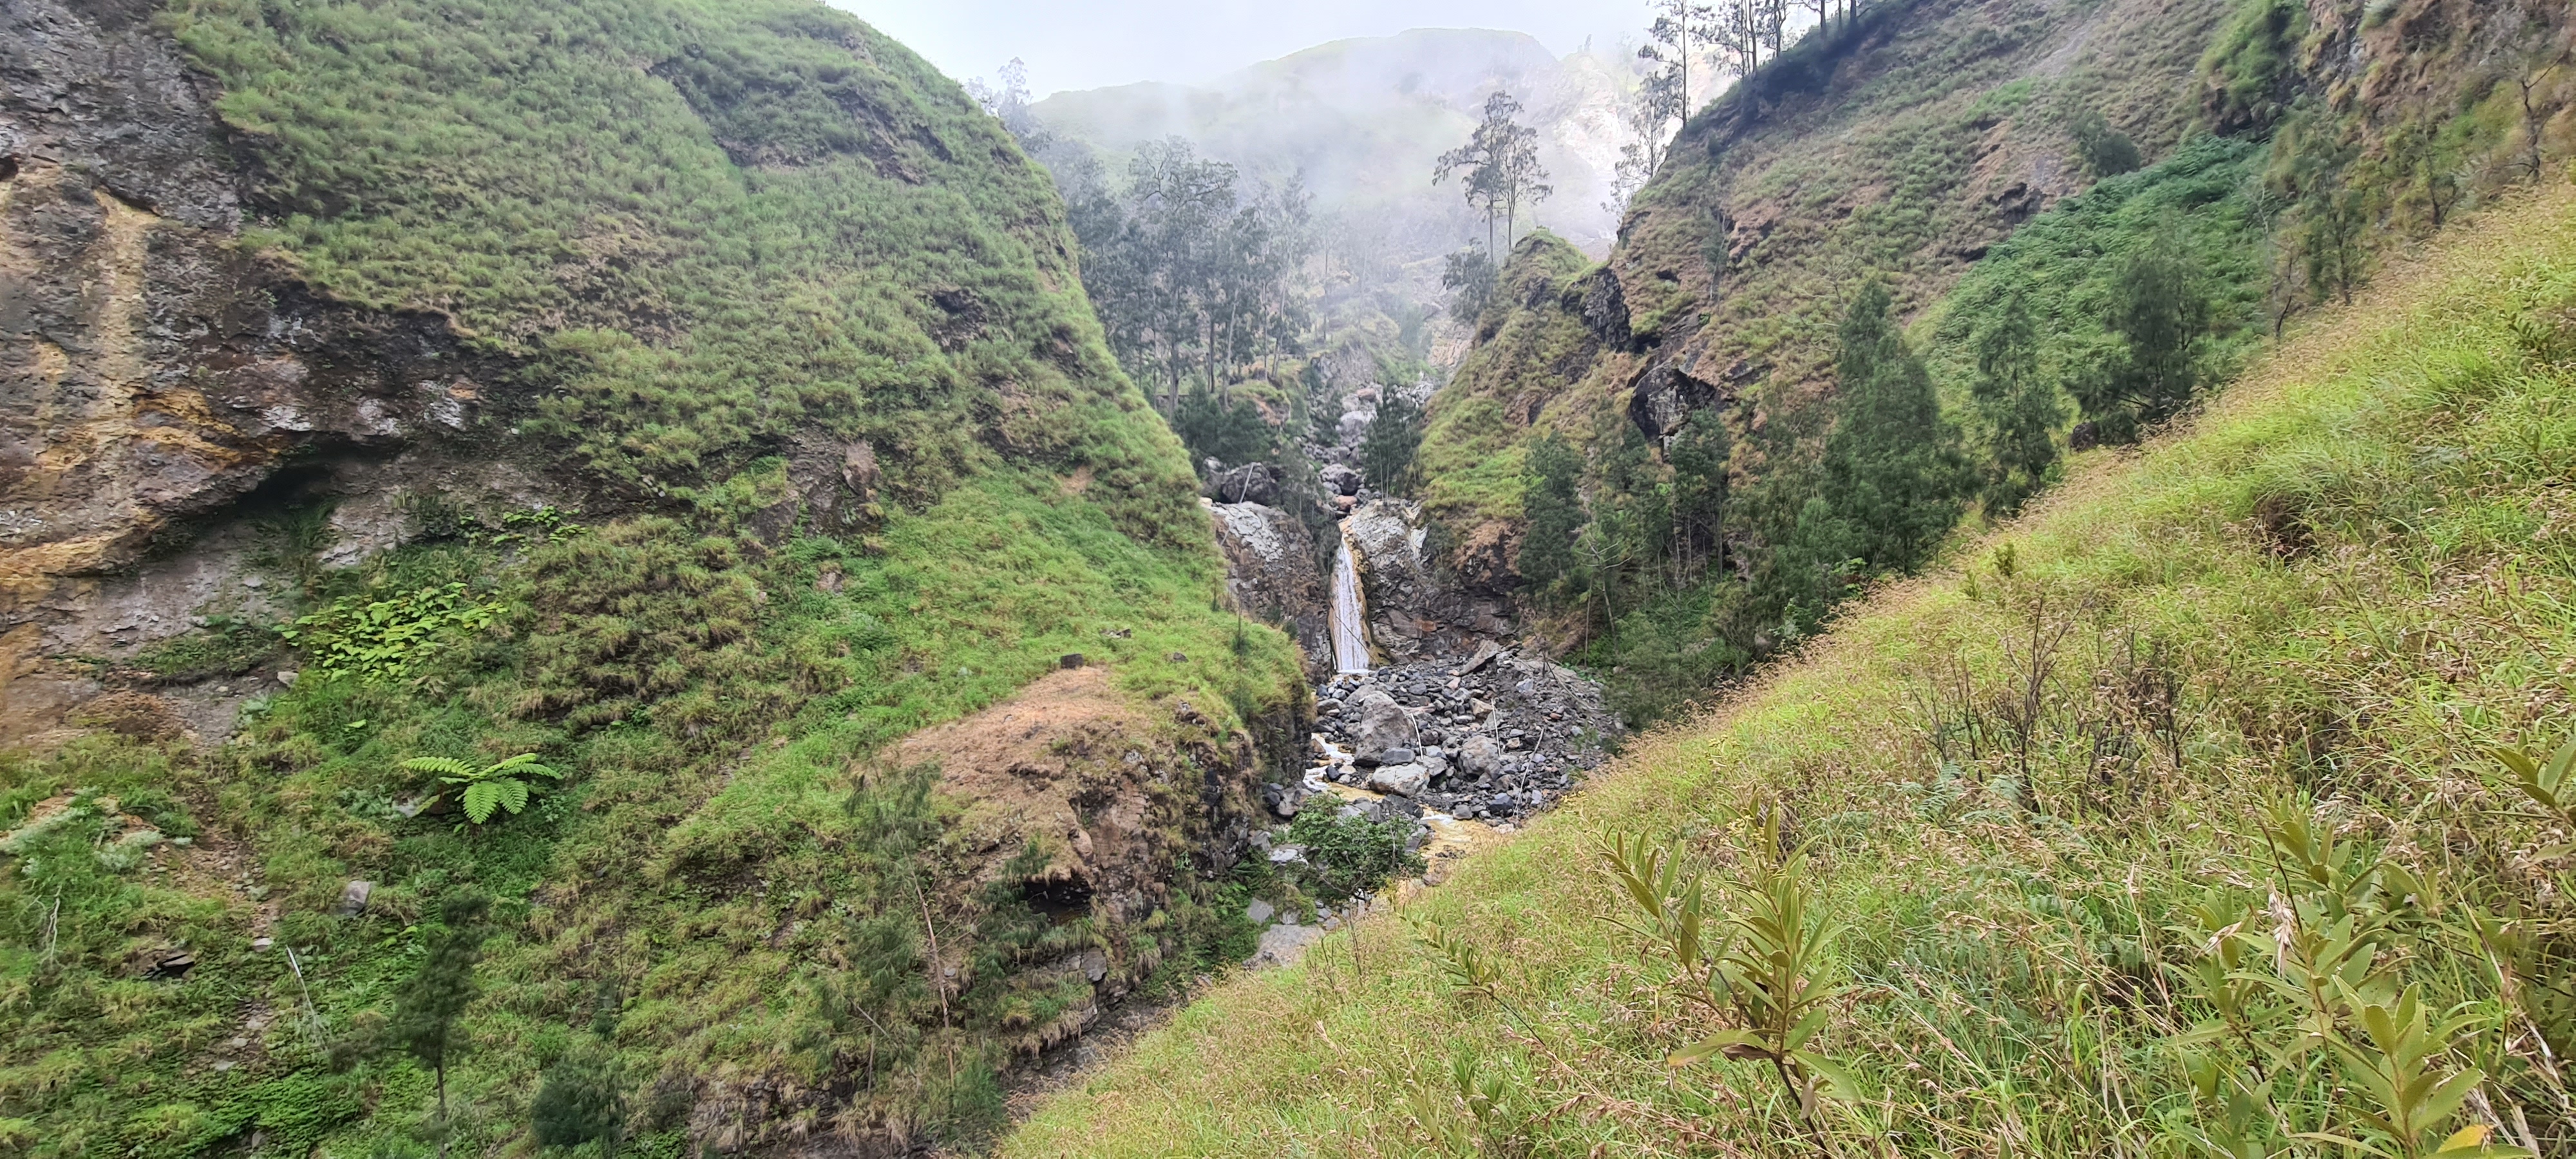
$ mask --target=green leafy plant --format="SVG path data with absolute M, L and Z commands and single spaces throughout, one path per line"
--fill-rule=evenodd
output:
M 1405 847 L 1412 830 L 1412 822 L 1399 818 L 1373 823 L 1362 817 L 1343 818 L 1328 809 L 1302 812 L 1291 825 L 1288 841 L 1304 848 L 1309 875 L 1321 896 L 1340 897 L 1376 889 L 1398 873 L 1417 873 L 1424 867 L 1420 856 Z
M 1712 930 L 1706 889 L 1700 877 L 1683 878 L 1677 855 L 1639 838 L 1612 839 L 1602 852 L 1611 874 L 1648 924 L 1640 929 L 1680 969 L 1675 984 L 1694 1004 L 1736 1023 L 1669 1055 L 1668 1064 L 1680 1067 L 1715 1057 L 1770 1063 L 1811 1124 L 1821 1129 L 1823 1098 L 1856 1099 L 1858 1085 L 1844 1066 L 1808 1045 L 1830 1020 L 1830 1004 L 1842 991 L 1828 981 L 1830 951 L 1845 927 L 1812 915 L 1812 886 L 1806 845 L 1780 853 L 1779 810 L 1765 809 L 1754 826 L 1741 877 L 1725 886 L 1736 910 Z
M 2475 1124 L 2443 1137 L 2439 1133 L 2484 1076 L 2476 1066 L 2450 1071 L 2441 1062 L 2477 1023 L 2477 1017 L 2454 1011 L 2434 1023 L 2423 1003 L 2420 986 L 2408 986 L 2392 1001 L 2371 1000 L 2349 986 L 2340 988 L 2364 1034 L 2359 1041 L 2338 1034 L 2329 1040 L 2349 1085 L 2367 1098 L 2369 1104 L 2352 1112 L 2378 1139 L 2366 1141 L 2323 1133 L 2304 1133 L 2301 1137 L 2340 1144 L 2357 1150 L 2412 1159 L 2427 1156 L 2522 1156 L 2530 1153 L 2519 1148 L 2486 1145 L 2487 1127 Z
M 290 644 L 306 649 L 320 671 L 372 679 L 398 679 L 437 645 L 439 637 L 452 630 L 476 630 L 488 626 L 499 614 L 500 604 L 476 602 L 464 582 L 453 582 L 388 597 L 372 598 L 366 593 L 344 597 L 323 609 L 298 619 L 278 633 Z
M 2556 820 L 2576 827 L 2576 783 L 2571 783 L 2571 774 L 2576 774 L 2576 739 L 2572 739 L 2543 760 L 2517 748 L 2498 747 L 2489 751 L 2513 777 L 2512 785 L 2526 797 L 2551 813 Z M 2560 857 L 2576 851 L 2576 844 L 2558 843 L 2538 851 L 2537 856 L 2544 859 Z
M 537 762 L 534 754 L 523 753 L 481 768 L 451 758 L 421 757 L 403 761 L 403 769 L 440 774 L 441 783 L 463 787 L 461 804 L 469 820 L 478 825 L 487 822 L 498 808 L 515 815 L 527 806 L 532 785 L 521 777 L 539 776 L 560 780 L 562 773 Z

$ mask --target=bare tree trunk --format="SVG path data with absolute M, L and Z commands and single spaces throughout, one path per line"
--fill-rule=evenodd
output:
M 2524 115 L 2528 154 L 2527 165 L 2531 172 L 2531 180 L 2536 184 L 2542 180 L 2544 161 L 2542 146 L 2543 121 L 2532 102 L 2532 95 L 2537 83 L 2537 77 L 2526 77 L 2519 82 Z

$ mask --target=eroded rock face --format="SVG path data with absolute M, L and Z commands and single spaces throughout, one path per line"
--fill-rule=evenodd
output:
M 188 629 L 191 617 L 212 611 L 269 612 L 235 517 L 269 502 L 318 497 L 342 500 L 322 562 L 344 566 L 392 544 L 401 526 L 393 499 L 404 487 L 536 493 L 538 481 L 490 462 L 470 469 L 440 449 L 491 437 L 493 388 L 513 367 L 465 349 L 439 315 L 362 311 L 320 301 L 280 268 L 234 246 L 244 204 L 198 83 L 148 21 L 154 5 L 17 0 L 0 10 L 0 427 L 0 743 L 47 731 L 101 689 L 89 664 Z
M 1383 497 L 1358 505 L 1344 523 L 1361 573 L 1371 643 L 1383 654 L 1402 662 L 1466 652 L 1479 641 L 1506 638 L 1512 630 L 1508 595 L 1461 580 L 1446 580 L 1434 574 L 1426 548 L 1427 526 L 1420 505 Z
M 1205 503 L 1227 562 L 1229 592 L 1246 615 L 1283 626 L 1301 646 L 1310 680 L 1330 674 L 1333 656 L 1329 632 L 1328 587 L 1316 564 L 1306 528 L 1290 513 L 1256 503 Z
M 1259 753 L 1250 735 L 1220 732 L 1185 701 L 1161 705 L 1122 694 L 1106 668 L 1086 667 L 1053 672 L 979 713 L 911 734 L 892 751 L 891 766 L 936 765 L 943 791 L 964 804 L 957 825 L 958 845 L 980 861 L 978 874 L 999 874 L 1009 854 L 1034 841 L 1053 854 L 1045 869 L 1013 883 L 1043 913 L 1086 916 L 1116 936 L 1038 968 L 1037 977 L 1079 978 L 1092 989 L 1092 1000 L 1072 1007 L 1054 1022 L 1028 1027 L 1010 1045 L 1031 1056 L 1081 1032 L 1161 963 L 1158 941 L 1136 935 L 1140 924 L 1169 904 L 1174 890 L 1171 865 L 1193 861 L 1222 868 L 1246 854 L 1258 803 Z
M 1661 441 L 1680 431 L 1695 410 L 1707 409 L 1722 412 L 1736 405 L 1743 386 L 1759 378 L 1766 368 L 1740 360 L 1715 373 L 1708 373 L 1695 356 L 1670 358 L 1651 364 L 1634 379 L 1628 414 L 1640 432 L 1650 440 Z

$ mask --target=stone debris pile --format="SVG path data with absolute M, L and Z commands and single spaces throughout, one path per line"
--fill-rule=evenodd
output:
M 1604 746 L 1620 734 L 1620 721 L 1603 706 L 1600 687 L 1569 669 L 1485 642 L 1470 656 L 1409 663 L 1369 673 L 1336 675 L 1320 688 L 1308 782 L 1328 781 L 1388 795 L 1387 804 L 1414 816 L 1428 809 L 1465 820 L 1508 821 L 1544 807 L 1569 790 L 1604 759 Z M 1293 816 L 1315 786 L 1277 786 L 1271 804 L 1283 816 Z

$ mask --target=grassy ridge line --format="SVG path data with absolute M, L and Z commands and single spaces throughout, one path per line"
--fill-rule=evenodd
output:
M 2576 560 L 2551 535 L 2569 438 L 2565 368 L 2521 371 L 2508 322 L 2537 295 L 2576 301 L 2576 200 L 2560 189 L 2475 221 L 2257 363 L 2188 430 L 2136 456 L 2092 455 L 2030 516 L 1955 557 L 1985 561 L 1881 591 L 1717 714 L 1645 737 L 1586 793 L 1403 908 L 1404 917 L 1461 934 L 1500 960 L 1503 993 L 1532 1018 L 1534 1036 L 1488 1002 L 1458 996 L 1404 924 L 1380 919 L 1326 940 L 1300 968 L 1232 981 L 1085 1086 L 1046 1104 L 1002 1149 L 1011 1155 L 1502 1152 L 1743 1153 L 1789 1150 L 1797 1128 L 1767 1072 L 1748 1062 L 1668 1072 L 1660 1058 L 1705 1027 L 1647 984 L 1592 847 L 1604 832 L 1700 833 L 1755 788 L 1790 800 L 1819 849 L 1824 909 L 1853 925 L 1840 959 L 1859 989 L 1840 1004 L 1821 1045 L 1860 1069 L 1868 1096 L 1845 1127 L 1910 1151 L 2131 1154 L 2190 1121 L 2190 1096 L 2162 1041 L 2188 1021 L 2101 998 L 2135 976 L 2120 959 L 2179 955 L 2160 932 L 2209 882 L 2243 876 L 2258 805 L 2305 786 L 2341 820 L 2429 867 L 2520 866 L 2481 888 L 2552 913 L 2529 857 L 2540 827 L 2477 781 L 2476 743 L 2554 738 L 2570 711 L 2552 656 L 2564 653 Z M 2066 737 L 2044 747 L 2032 787 L 2052 826 L 2001 816 L 1927 816 L 1900 788 L 1931 765 L 1911 696 L 1953 655 L 1989 678 L 2001 667 L 1999 638 L 2038 594 L 2086 602 L 2085 645 L 2134 632 L 2171 643 L 2186 679 L 2183 774 L 2130 778 L 2115 801 L 2088 808 Z M 2310 548 L 2286 566 L 2249 517 L 2267 495 L 2296 503 Z M 2441 1000 L 2498 1009 L 2461 962 L 2434 957 L 2406 967 Z M 1471 1117 L 1451 1077 L 1458 1057 L 1503 1080 L 1492 1120 Z M 2519 1102 L 2525 1069 L 2506 1051 L 2490 1067 L 2495 1102 Z M 2009 581 L 1974 550 L 2007 543 L 2017 564 Z M 2474 813 L 2479 833 L 2443 832 Z

